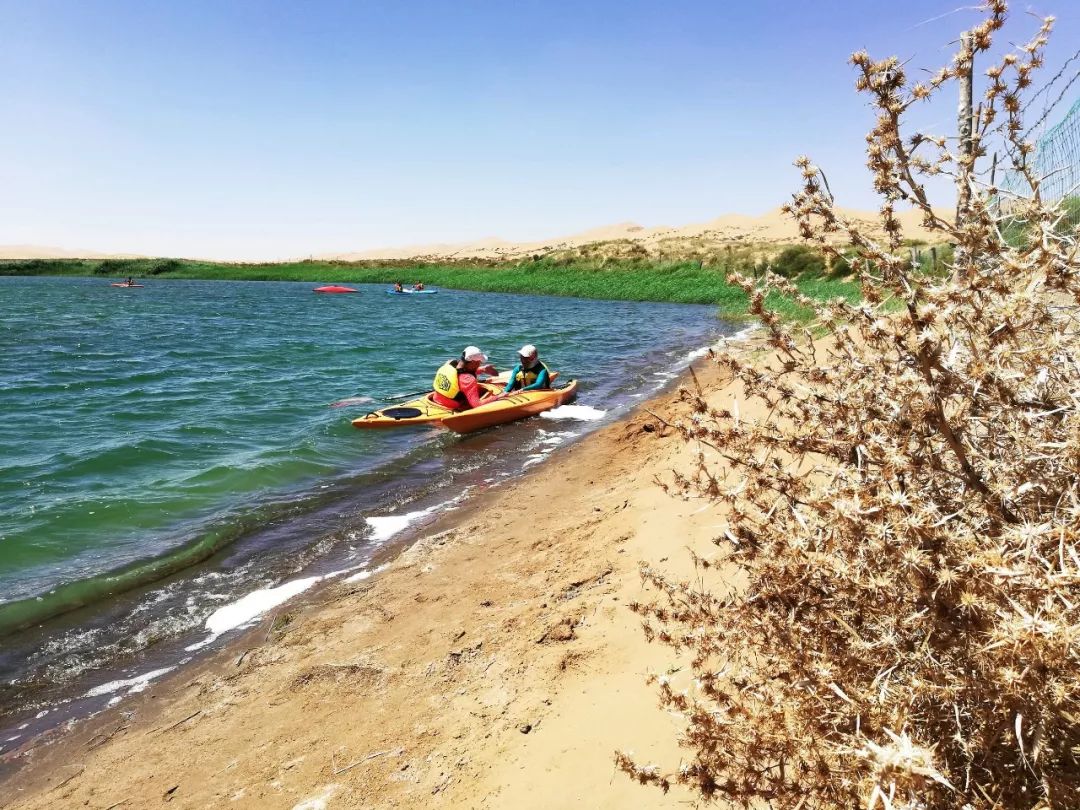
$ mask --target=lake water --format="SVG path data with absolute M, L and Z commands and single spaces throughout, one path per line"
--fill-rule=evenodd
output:
M 93 693 L 105 678 L 171 665 L 212 636 L 206 621 L 252 592 L 335 571 L 365 572 L 394 533 L 458 504 L 470 492 L 497 484 L 598 423 L 537 418 L 463 438 L 435 429 L 376 432 L 354 430 L 348 420 L 382 404 L 333 409 L 327 404 L 348 397 L 383 398 L 428 387 L 436 368 L 468 344 L 478 344 L 500 368 L 510 367 L 521 344 L 534 343 L 563 379 L 580 379 L 578 403 L 609 419 L 669 381 L 694 351 L 735 330 L 706 307 L 444 291 L 432 296 L 387 296 L 382 286 L 359 285 L 360 295 L 315 295 L 314 284 L 148 280 L 144 289 L 117 289 L 100 279 L 0 278 L 0 717 L 14 718 L 71 699 L 72 683 Z

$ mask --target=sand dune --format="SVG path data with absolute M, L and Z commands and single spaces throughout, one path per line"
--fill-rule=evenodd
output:
M 593 228 L 563 237 L 537 241 L 513 242 L 494 236 L 468 242 L 424 244 L 315 255 L 316 259 L 349 261 L 372 260 L 518 259 L 527 256 L 581 248 L 590 245 L 616 242 L 643 250 L 651 256 L 699 255 L 734 244 L 775 245 L 801 242 L 795 221 L 778 208 L 762 215 L 726 214 L 708 221 L 680 226 L 646 226 L 630 221 Z M 87 250 L 33 245 L 0 245 L 0 259 L 144 258 L 136 254 L 110 254 Z M 941 240 L 921 226 L 921 214 L 913 210 L 899 214 L 905 237 L 929 242 Z M 881 234 L 875 213 L 848 209 L 838 209 L 842 215 L 865 224 L 872 233 Z
M 643 226 L 634 222 L 624 222 L 592 229 L 555 239 L 516 243 L 497 238 L 452 244 L 443 243 L 394 247 L 355 252 L 323 255 L 318 258 L 352 261 L 363 260 L 472 258 L 483 259 L 513 258 L 581 247 L 589 244 L 620 241 L 638 244 L 651 255 L 675 253 L 692 242 L 695 247 L 705 249 L 740 243 L 770 245 L 801 242 L 797 224 L 778 208 L 760 216 L 727 214 L 705 222 L 679 226 Z M 921 212 L 910 210 L 899 214 L 906 238 L 933 241 L 938 239 L 921 225 Z M 873 233 L 882 234 L 875 213 L 848 209 L 838 209 L 842 215 L 862 223 Z
M 72 249 L 44 246 L 22 244 L 24 245 L 0 245 L 0 259 L 14 260 L 37 259 L 77 259 L 144 258 L 136 254 L 104 253 L 76 248 Z

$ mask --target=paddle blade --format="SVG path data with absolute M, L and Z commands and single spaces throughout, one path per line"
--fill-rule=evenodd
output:
M 336 408 L 366 404 L 374 402 L 374 398 L 363 396 L 357 397 L 343 399 L 330 404 L 330 407 Z

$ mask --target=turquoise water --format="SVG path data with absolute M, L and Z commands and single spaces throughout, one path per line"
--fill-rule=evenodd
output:
M 382 397 L 427 387 L 436 367 L 470 343 L 480 345 L 500 368 L 509 366 L 520 344 L 531 341 L 565 378 L 581 378 L 579 402 L 608 410 L 656 387 L 696 349 L 728 331 L 709 308 L 445 291 L 433 296 L 386 296 L 382 287 L 360 285 L 360 295 L 312 295 L 313 284 L 147 280 L 145 289 L 116 289 L 99 279 L 0 277 L 0 635 L 82 606 L 63 628 L 69 636 L 95 628 L 90 647 L 132 651 L 132 639 L 152 625 L 124 625 L 110 600 L 135 589 L 123 608 L 123 617 L 174 612 L 170 625 L 154 625 L 155 638 L 197 626 L 214 603 L 308 564 L 335 548 L 359 555 L 372 540 L 363 519 L 482 466 L 507 470 L 538 435 L 537 420 L 462 439 L 433 429 L 362 433 L 348 424 L 368 408 L 329 408 L 328 403 L 347 397 Z M 108 637 L 108 623 L 123 628 L 127 646 Z M 0 677 L 18 668 L 13 660 L 0 653 Z M 206 582 L 206 604 L 192 598 L 197 582 Z M 35 640 L 35 655 L 50 644 L 47 632 Z

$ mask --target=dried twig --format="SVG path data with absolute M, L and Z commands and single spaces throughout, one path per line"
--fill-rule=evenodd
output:
M 393 749 L 388 749 L 388 750 L 371 753 L 349 765 L 340 768 L 334 767 L 333 774 L 336 775 L 346 772 L 372 759 L 393 753 Z
M 198 710 L 184 718 L 164 728 L 152 730 L 148 734 L 154 733 L 158 731 L 161 733 L 171 730 L 202 714 L 202 710 Z
M 85 765 L 80 765 L 78 771 L 64 779 L 52 788 L 50 789 L 54 790 L 58 789 L 66 784 L 78 776 L 82 774 L 85 770 Z

